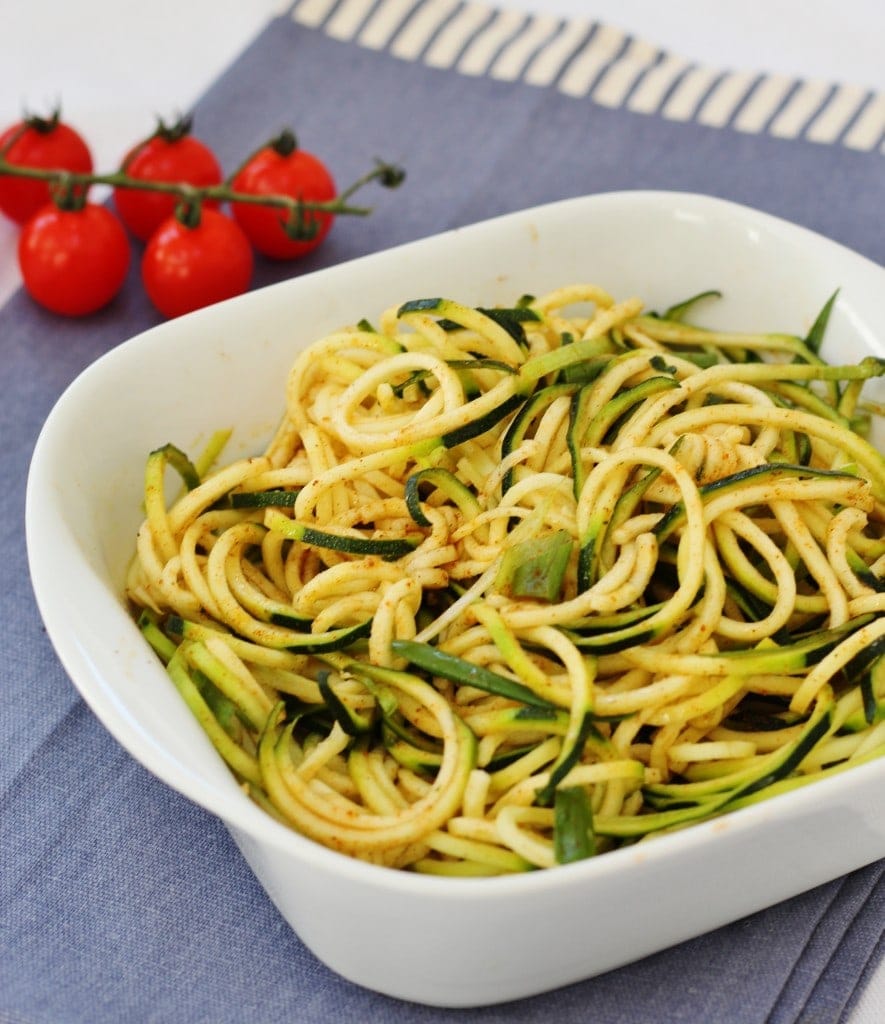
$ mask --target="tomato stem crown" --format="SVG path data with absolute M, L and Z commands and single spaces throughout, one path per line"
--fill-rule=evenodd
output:
M 47 117 L 26 112 L 22 124 L 23 130 L 32 129 L 42 134 L 49 134 L 57 128 L 60 122 L 61 116 L 61 109 L 59 105 L 56 105 Z
M 168 125 L 161 117 L 157 117 L 157 125 L 150 138 L 160 138 L 169 143 L 174 143 L 191 134 L 193 126 L 193 114 L 178 114 L 173 122 Z
M 298 147 L 297 138 L 294 132 L 290 129 L 286 128 L 277 136 L 268 143 L 268 146 L 274 150 L 279 155 L 283 157 L 290 156 Z

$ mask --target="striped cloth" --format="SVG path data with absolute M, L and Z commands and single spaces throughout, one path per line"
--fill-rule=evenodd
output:
M 432 67 L 507 82 L 520 82 L 540 87 L 553 86 L 565 95 L 590 99 L 600 106 L 713 127 L 730 127 L 742 132 L 844 146 L 863 151 L 885 148 L 885 96 L 856 86 L 795 78 L 785 75 L 722 70 L 689 61 L 607 24 L 586 20 L 564 20 L 545 13 L 533 14 L 457 0 L 300 0 L 290 11 L 293 20 L 338 39 Z

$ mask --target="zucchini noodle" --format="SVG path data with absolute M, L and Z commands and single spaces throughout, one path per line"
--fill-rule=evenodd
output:
M 213 469 L 228 432 L 219 432 L 194 464 L 171 443 L 149 453 L 143 509 L 126 591 L 141 630 L 167 668 L 169 677 L 246 793 L 278 821 L 335 850 L 383 866 L 441 875 L 478 877 L 546 868 L 594 856 L 729 812 L 885 754 L 885 461 L 867 436 L 876 410 L 860 393 L 865 381 L 885 374 L 885 360 L 831 367 L 818 353 L 834 300 L 827 302 L 808 336 L 708 330 L 685 322 L 696 299 L 650 315 L 638 299 L 616 300 L 596 284 L 573 284 L 505 308 L 468 307 L 450 299 L 416 299 L 322 338 L 303 351 L 280 387 L 287 409 L 265 452 Z M 170 469 L 185 481 L 180 497 L 168 496 Z

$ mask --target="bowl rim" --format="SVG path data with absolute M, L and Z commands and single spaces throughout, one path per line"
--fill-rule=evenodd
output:
M 453 898 L 475 898 L 479 891 L 502 896 L 554 889 L 607 876 L 640 853 L 643 862 L 673 860 L 687 850 L 710 842 L 711 833 L 721 832 L 724 820 L 732 831 L 750 828 L 775 815 L 800 816 L 818 803 L 825 792 L 835 802 L 847 791 L 880 777 L 885 783 L 885 759 L 869 762 L 717 818 L 583 861 L 550 869 L 479 879 L 426 875 L 377 866 L 326 847 L 281 824 L 243 794 L 236 801 L 211 780 L 195 773 L 185 774 L 177 758 L 157 759 L 158 750 L 135 721 L 114 702 L 107 682 L 96 672 L 73 630 L 65 629 L 61 598 L 51 585 L 52 552 L 62 543 L 58 538 L 37 540 L 39 509 L 50 493 L 51 479 L 48 473 L 51 446 L 81 388 L 135 348 L 147 345 L 162 333 L 175 332 L 186 319 L 224 317 L 232 304 L 257 303 L 269 291 L 310 289 L 318 278 L 345 277 L 355 268 L 380 259 L 407 259 L 414 250 L 455 238 L 468 240 L 473 233 L 557 211 L 626 203 L 656 206 L 677 203 L 693 211 L 723 214 L 789 238 L 824 246 L 833 257 L 848 261 L 861 273 L 885 277 L 885 270 L 866 257 L 810 229 L 740 203 L 695 192 L 638 189 L 613 191 L 562 199 L 489 218 L 303 274 L 142 331 L 118 344 L 85 367 L 63 391 L 42 426 L 30 460 L 25 503 L 26 544 L 31 580 L 37 606 L 59 660 L 79 694 L 115 740 L 142 765 L 172 789 L 252 839 L 336 875 L 408 893 L 440 893 Z

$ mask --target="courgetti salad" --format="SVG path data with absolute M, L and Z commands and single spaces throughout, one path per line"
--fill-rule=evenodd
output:
M 192 459 L 171 442 L 149 453 L 145 473 L 144 510 L 126 590 L 146 640 L 243 789 L 278 821 L 335 850 L 388 867 L 442 875 L 483 876 L 554 867 L 656 837 L 815 781 L 885 753 L 885 461 L 868 437 L 877 406 L 861 396 L 865 381 L 883 375 L 885 360 L 830 366 L 819 353 L 836 294 L 825 304 L 807 335 L 726 332 L 696 326 L 713 292 L 652 313 L 636 298 L 617 300 L 598 286 L 580 284 L 517 299 L 510 308 L 472 307 L 444 297 L 412 300 L 315 341 L 298 356 L 279 392 L 286 412 L 265 452 L 224 464 L 225 429 Z M 184 483 L 173 496 L 171 466 Z

